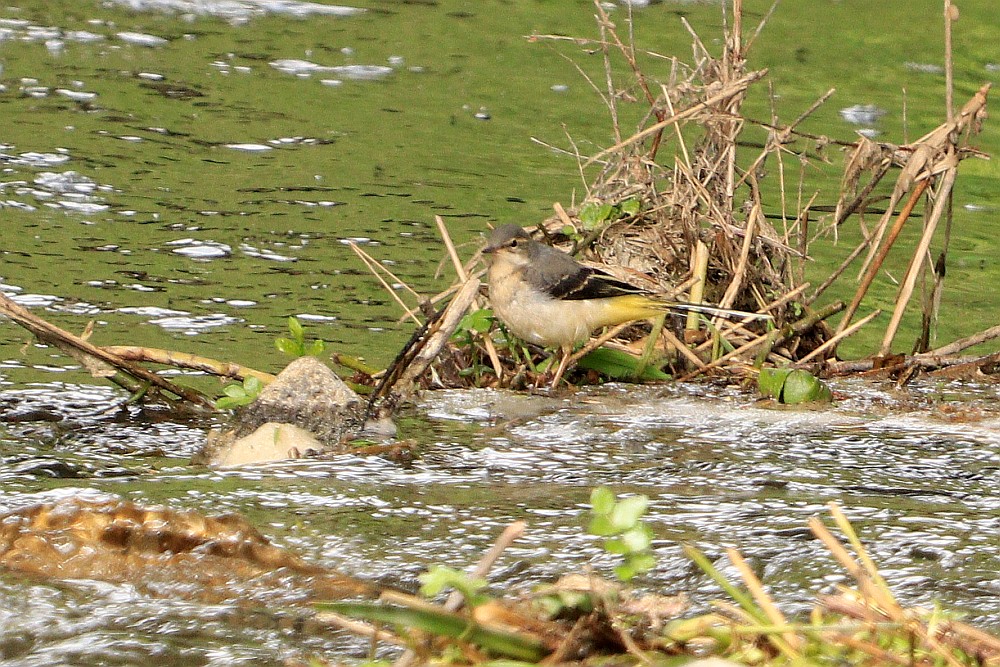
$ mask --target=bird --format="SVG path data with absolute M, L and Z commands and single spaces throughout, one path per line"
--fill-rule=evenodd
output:
M 574 346 L 586 340 L 596 329 L 649 318 L 673 311 L 694 311 L 714 315 L 765 318 L 769 316 L 698 304 L 666 300 L 649 291 L 620 280 L 599 269 L 583 265 L 566 253 L 535 240 L 518 224 L 504 224 L 492 230 L 481 252 L 487 265 L 488 296 L 494 313 L 512 334 L 525 341 L 545 347 L 559 347 L 563 356 L 550 387 L 554 389 L 562 378 Z

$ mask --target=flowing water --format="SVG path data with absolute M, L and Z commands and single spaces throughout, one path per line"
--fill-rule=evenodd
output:
M 567 133 L 584 153 L 611 142 L 607 110 L 575 67 L 603 81 L 601 59 L 568 42 L 529 42 L 526 34 L 595 36 L 591 2 L 362 2 L 360 12 L 296 2 L 50 2 L 22 0 L 0 9 L 0 291 L 74 332 L 94 321 L 93 342 L 169 348 L 278 370 L 285 361 L 272 344 L 293 314 L 332 349 L 387 364 L 411 329 L 396 323 L 399 310 L 345 245 L 353 238 L 417 290 L 432 294 L 451 280 L 434 277 L 442 252 L 432 221 L 440 213 L 467 256 L 488 223 L 538 220 L 583 190 L 573 159 L 531 141 L 569 148 Z M 472 563 L 510 520 L 526 519 L 530 530 L 493 573 L 499 588 L 518 589 L 588 564 L 606 574 L 614 563 L 582 530 L 590 488 L 600 484 L 649 496 L 658 567 L 639 584 L 667 592 L 687 590 L 698 607 L 719 594 L 681 555 L 679 543 L 692 541 L 713 556 L 734 545 L 750 558 L 783 605 L 798 611 L 845 577 L 805 531 L 806 520 L 836 500 L 847 509 L 900 598 L 909 604 L 943 603 L 986 627 L 1000 629 L 1000 416 L 996 387 L 929 384 L 904 394 L 847 382 L 837 386 L 838 406 L 825 411 L 788 411 L 757 405 L 749 394 L 698 387 L 597 387 L 572 396 L 546 397 L 480 391 L 431 393 L 399 420 L 400 436 L 418 444 L 413 464 L 348 456 L 218 472 L 186 464 L 211 424 L 179 421 L 123 404 L 125 398 L 7 321 L 0 326 L 0 511 L 67 496 L 115 497 L 212 513 L 239 511 L 273 539 L 319 564 L 408 588 L 430 563 Z M 134 587 L 89 580 L 49 581 L 0 572 L 0 659 L 6 664 L 278 664 L 291 657 L 364 655 L 350 636 L 288 629 L 263 610 L 188 602 L 182 592 L 152 599 Z M 770 67 L 781 117 L 790 121 L 831 86 L 839 92 L 802 127 L 849 140 L 859 128 L 893 140 L 921 135 L 942 121 L 939 4 L 892 0 L 877 8 L 833 0 L 780 7 L 751 50 L 751 67 Z M 994 249 L 1000 189 L 995 164 L 970 158 L 961 168 L 940 341 L 997 324 L 990 286 L 1000 277 Z M 720 11 L 713 3 L 660 3 L 635 11 L 640 44 L 666 55 L 690 53 L 684 16 L 711 47 L 720 31 Z M 960 103 L 1000 69 L 991 3 L 969 3 L 956 27 L 956 98 Z M 907 259 L 900 252 L 864 307 L 885 307 Z M 840 245 L 816 248 L 818 276 L 852 248 L 856 230 L 844 229 Z M 810 167 L 831 205 L 840 159 Z M 1000 146 L 996 124 L 989 121 L 976 144 L 989 154 Z M 748 102 L 751 115 L 770 117 L 770 100 L 760 92 Z M 755 24 L 769 5 L 748 1 L 748 23 Z M 664 60 L 642 57 L 645 68 L 664 76 Z M 176 379 L 210 387 L 206 380 L 184 372 Z

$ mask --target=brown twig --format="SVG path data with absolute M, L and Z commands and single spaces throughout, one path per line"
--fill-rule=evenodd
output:
M 255 377 L 266 384 L 274 381 L 275 375 L 237 364 L 191 354 L 168 350 L 138 346 L 102 346 L 101 349 L 123 360 L 153 363 L 179 368 L 183 368 L 202 371 L 217 376 L 242 380 L 248 377 Z
M 142 367 L 129 362 L 99 347 L 44 320 L 4 295 L 0 293 L 0 314 L 4 315 L 33 334 L 41 342 L 54 345 L 82 363 L 92 374 L 113 379 L 114 372 L 109 369 L 115 369 L 142 383 L 158 388 L 182 399 L 195 407 L 214 410 L 211 401 L 198 391 L 178 385 Z

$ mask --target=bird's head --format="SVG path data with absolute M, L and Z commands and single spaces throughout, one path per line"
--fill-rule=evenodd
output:
M 511 262 L 518 265 L 528 264 L 530 257 L 530 250 L 535 243 L 524 229 L 515 224 L 505 224 L 494 229 L 487 238 L 487 242 L 482 252 L 488 263 L 492 263 L 502 258 L 506 262 Z

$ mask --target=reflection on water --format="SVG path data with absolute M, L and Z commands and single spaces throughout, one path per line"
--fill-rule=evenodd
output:
M 325 460 L 305 459 L 244 469 L 213 470 L 185 465 L 185 458 L 202 442 L 204 425 L 167 423 L 120 412 L 114 391 L 82 386 L 57 385 L 0 393 L 0 414 L 6 423 L 0 441 L 0 508 L 7 510 L 66 495 L 109 493 L 138 502 L 209 513 L 240 512 L 280 545 L 296 550 L 311 561 L 372 580 L 413 589 L 418 574 L 432 562 L 461 566 L 474 562 L 507 523 L 522 518 L 530 523 L 526 536 L 507 552 L 494 577 L 505 588 L 519 589 L 588 565 L 607 575 L 616 562 L 582 531 L 590 488 L 599 484 L 650 497 L 658 567 L 639 583 L 663 591 L 689 591 L 697 605 L 704 605 L 720 593 L 682 557 L 680 543 L 692 541 L 714 558 L 730 545 L 739 548 L 754 564 L 785 609 L 804 612 L 818 593 L 831 591 L 845 576 L 805 528 L 808 517 L 826 514 L 826 503 L 836 501 L 845 508 L 898 597 L 906 604 L 930 605 L 935 599 L 988 627 L 999 628 L 997 571 L 1000 566 L 1000 422 L 994 387 L 930 387 L 931 393 L 966 397 L 960 408 L 976 421 L 956 423 L 946 409 L 931 413 L 921 391 L 895 395 L 851 385 L 840 386 L 852 396 L 833 409 L 813 412 L 767 408 L 738 391 L 706 392 L 703 387 L 645 388 L 606 386 L 564 398 L 486 391 L 430 392 L 416 412 L 403 420 L 403 435 L 418 438 L 422 455 L 410 465 L 344 455 Z M 0 648 L 35 664 L 82 650 L 77 635 L 95 638 L 80 664 L 98 664 L 122 642 L 122 654 L 166 655 L 168 664 L 198 664 L 221 651 L 235 660 L 278 664 L 282 656 L 319 651 L 364 653 L 351 638 L 310 631 L 288 633 L 265 611 L 249 614 L 233 606 L 204 606 L 143 598 L 128 587 L 88 582 L 31 582 L 0 575 L 0 597 L 16 600 L 17 623 L 1 625 Z

